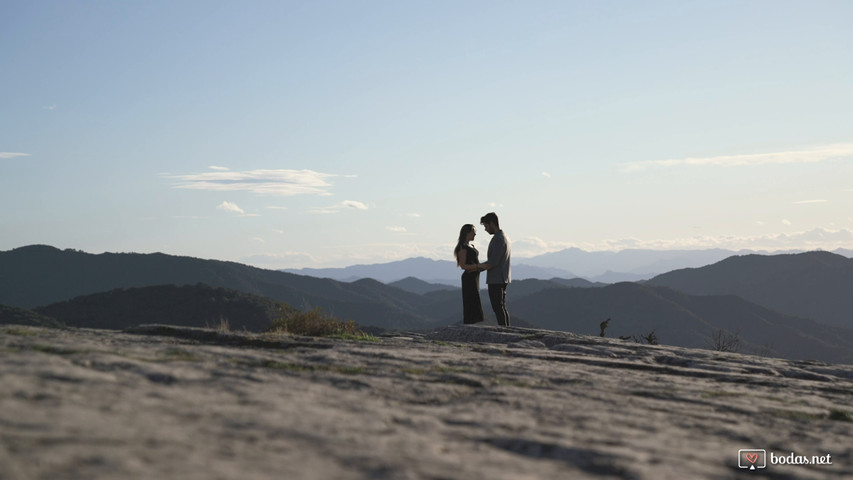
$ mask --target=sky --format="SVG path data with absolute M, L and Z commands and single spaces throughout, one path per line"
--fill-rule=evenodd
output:
M 517 259 L 573 247 L 591 251 L 629 249 L 834 249 L 853 245 L 853 1 L 464 1 L 271 1 L 149 0 L 144 2 L 4 0 L 0 12 L 0 251 L 38 243 L 92 252 L 153 252 L 241 262 L 266 268 L 330 267 L 394 261 L 417 256 L 450 260 L 462 224 L 478 224 L 477 248 L 485 250 L 490 236 L 478 225 L 480 216 L 495 210 Z

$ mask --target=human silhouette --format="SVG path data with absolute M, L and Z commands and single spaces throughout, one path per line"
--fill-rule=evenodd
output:
M 479 292 L 479 283 L 480 273 L 478 256 L 479 252 L 470 244 L 476 236 L 476 230 L 473 224 L 466 224 L 461 228 L 458 241 L 454 251 L 457 261 L 457 265 L 464 270 L 461 278 L 463 303 L 463 324 L 472 324 L 484 321 L 484 315 Z
M 488 271 L 486 282 L 488 286 L 489 296 L 491 305 L 497 319 L 498 324 L 502 326 L 510 326 L 510 316 L 506 306 L 506 289 L 511 280 L 511 268 L 510 264 L 511 250 L 511 243 L 500 228 L 498 216 L 493 211 L 481 217 L 481 223 L 487 232 L 493 236 L 489 244 L 486 263 L 478 265 L 480 269 Z

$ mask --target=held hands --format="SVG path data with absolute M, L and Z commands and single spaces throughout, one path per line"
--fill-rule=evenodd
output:
M 471 264 L 459 265 L 463 270 L 471 272 L 480 272 L 490 269 L 488 264 L 479 263 L 477 264 Z

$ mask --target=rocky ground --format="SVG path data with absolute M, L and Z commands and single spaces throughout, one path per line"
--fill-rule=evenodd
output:
M 0 479 L 425 479 L 554 479 L 558 478 L 717 479 L 741 478 L 840 479 L 853 476 L 853 366 L 793 361 L 635 343 L 546 331 L 489 327 L 449 327 L 430 333 L 380 337 L 374 341 L 255 335 L 155 326 L 125 332 L 0 326 Z M 738 468 L 738 449 L 766 449 L 768 468 L 751 471 Z M 772 465 L 771 456 L 830 456 L 831 465 Z

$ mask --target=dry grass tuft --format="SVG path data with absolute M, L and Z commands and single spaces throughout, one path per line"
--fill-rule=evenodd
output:
M 325 337 L 334 336 L 347 338 L 368 339 L 370 336 L 360 331 L 354 321 L 343 321 L 317 308 L 306 312 L 300 311 L 286 305 L 281 305 L 279 317 L 272 324 L 268 331 L 299 335 Z

